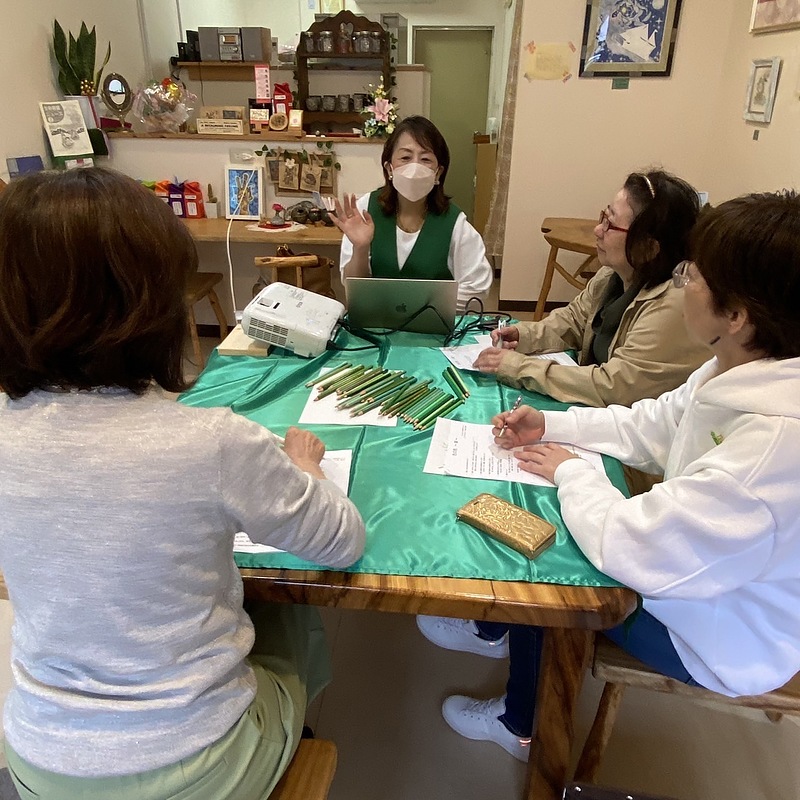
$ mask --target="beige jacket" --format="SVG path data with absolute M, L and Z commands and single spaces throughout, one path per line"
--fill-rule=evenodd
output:
M 506 354 L 497 377 L 503 383 L 548 395 L 560 401 L 599 407 L 615 404 L 629 406 L 637 400 L 656 397 L 683 384 L 690 374 L 712 356 L 710 350 L 691 340 L 683 322 L 681 290 L 675 289 L 671 280 L 639 292 L 624 313 L 610 346 L 608 360 L 602 365 L 591 365 L 592 323 L 614 271 L 604 266 L 571 303 L 552 312 L 542 322 L 518 322 L 519 342 L 517 350 Z M 560 351 L 574 349 L 580 352 L 579 367 L 558 365 L 554 362 L 530 358 L 524 355 Z

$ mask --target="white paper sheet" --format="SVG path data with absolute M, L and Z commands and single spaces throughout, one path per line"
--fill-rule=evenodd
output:
M 521 469 L 517 460 L 513 455 L 514 450 L 504 450 L 495 445 L 491 426 L 439 418 L 436 423 L 423 472 L 473 478 L 509 481 L 541 486 L 554 486 L 550 481 Z M 569 444 L 558 443 L 563 447 L 588 461 L 595 469 L 603 470 L 601 454 Z
M 327 478 L 346 494 L 349 494 L 349 481 L 352 459 L 352 450 L 327 451 L 320 464 Z M 286 552 L 274 547 L 252 542 L 247 533 L 243 532 L 235 533 L 233 552 L 256 554 Z
M 482 351 L 491 346 L 491 340 L 490 336 L 476 338 L 489 340 L 483 343 L 463 345 L 454 347 L 440 348 L 447 359 L 458 369 L 468 371 L 478 371 L 473 365 Z M 538 354 L 529 357 L 545 360 L 550 360 L 566 366 L 578 366 L 577 362 L 566 352 Z
M 396 427 L 398 423 L 397 417 L 390 418 L 379 415 L 379 408 L 374 409 L 360 416 L 350 416 L 350 409 L 337 409 L 336 405 L 340 400 L 335 392 L 320 400 L 314 400 L 319 394 L 315 385 L 311 390 L 298 422 L 303 424 L 314 425 L 324 424 L 345 425 L 366 425 L 386 427 Z M 320 371 L 320 375 L 328 372 L 330 368 L 324 368 Z

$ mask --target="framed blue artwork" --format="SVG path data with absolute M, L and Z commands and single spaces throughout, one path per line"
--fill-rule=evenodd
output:
M 670 75 L 676 40 L 681 0 L 587 0 L 579 77 L 661 77 Z
M 259 220 L 263 214 L 264 202 L 264 183 L 263 166 L 244 167 L 231 165 L 225 167 L 225 200 L 226 218 L 230 219 L 253 220 Z

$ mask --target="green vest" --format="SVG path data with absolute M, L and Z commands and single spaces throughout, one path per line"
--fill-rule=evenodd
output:
M 396 216 L 385 216 L 378 203 L 378 191 L 370 193 L 368 210 L 374 220 L 375 232 L 370 250 L 371 275 L 380 278 L 403 278 L 437 280 L 454 280 L 448 266 L 448 257 L 453 229 L 460 210 L 452 201 L 443 215 L 428 213 L 414 245 L 401 271 L 398 264 L 397 245 Z

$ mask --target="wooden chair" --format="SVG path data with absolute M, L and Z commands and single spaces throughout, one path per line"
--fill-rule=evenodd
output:
M 286 771 L 270 795 L 268 800 L 327 800 L 337 763 L 337 750 L 334 743 L 326 740 L 302 739 L 295 754 Z
M 197 272 L 190 277 L 186 288 L 184 297 L 189 313 L 189 326 L 195 361 L 199 369 L 203 369 L 204 363 L 199 340 L 194 312 L 194 305 L 207 296 L 218 322 L 220 331 L 220 341 L 224 340 L 228 334 L 228 323 L 214 288 L 223 278 L 222 273 L 207 273 Z
M 753 708 L 763 710 L 771 721 L 778 722 L 783 714 L 800 715 L 800 673 L 782 688 L 762 695 L 730 697 L 699 687 L 690 686 L 656 672 L 601 635 L 597 635 L 592 670 L 595 677 L 606 682 L 592 727 L 589 733 L 576 769 L 575 781 L 593 784 L 609 740 L 625 687 L 630 686 L 717 702 L 723 705 Z
M 274 283 L 278 281 L 292 285 L 335 299 L 331 283 L 331 268 L 334 263 L 331 259 L 312 254 L 294 254 L 287 246 L 278 246 L 276 256 L 254 257 L 254 266 L 261 271 L 270 269 L 270 282 Z
M 545 306 L 555 272 L 557 271 L 573 286 L 579 289 L 583 289 L 591 276 L 596 272 L 599 266 L 596 255 L 596 240 L 593 232 L 598 223 L 594 220 L 575 218 L 544 218 L 541 228 L 544 238 L 551 245 L 541 289 L 534 313 L 534 320 L 540 320 L 544 317 Z M 559 250 L 581 253 L 587 256 L 576 269 L 570 271 L 557 261 Z

